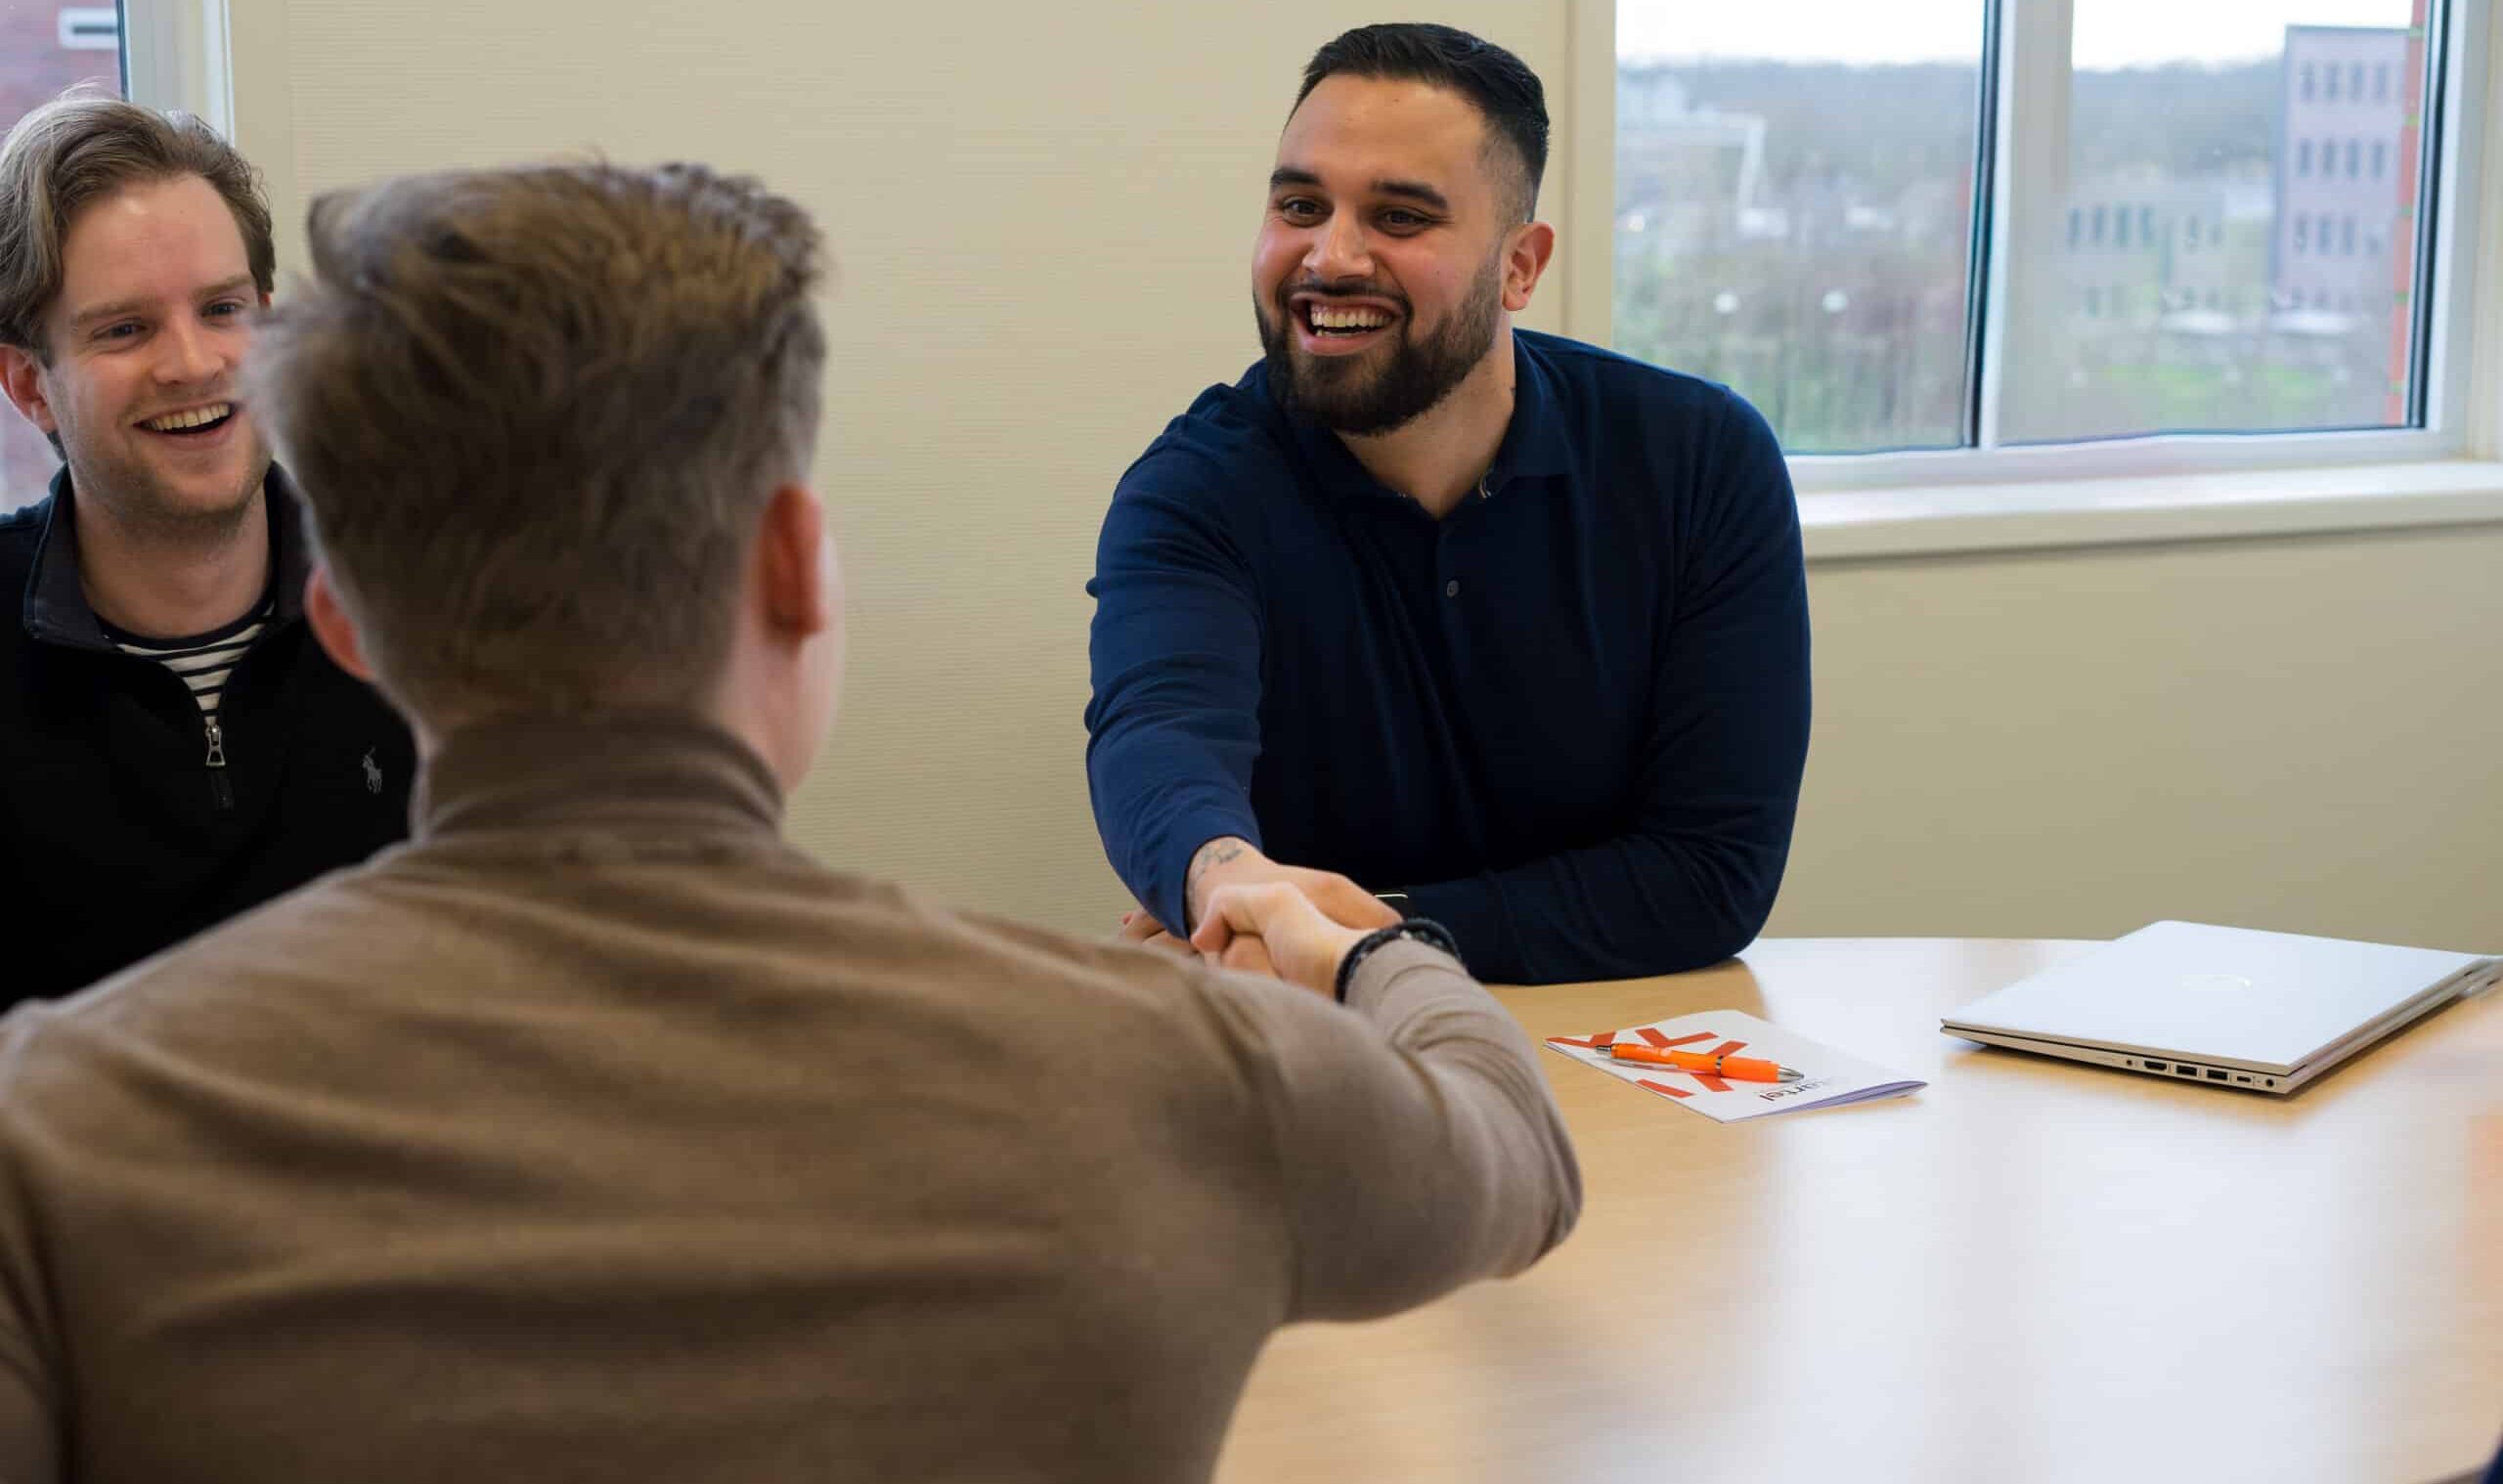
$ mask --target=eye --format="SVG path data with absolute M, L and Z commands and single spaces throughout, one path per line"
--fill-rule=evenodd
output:
M 1382 213 L 1380 220 L 1384 229 L 1397 233 L 1409 233 L 1422 230 L 1432 224 L 1430 219 L 1416 212 L 1402 208 L 1392 208 Z
M 136 336 L 143 328 L 138 323 L 125 321 L 113 323 L 101 327 L 95 333 L 95 338 L 102 341 L 125 340 Z
M 244 301 L 238 299 L 222 299 L 207 306 L 203 313 L 212 318 L 234 318 L 243 315 L 249 307 Z
M 1321 204 L 1310 197 L 1286 197 L 1275 207 L 1281 216 L 1292 222 L 1308 222 L 1320 219 L 1326 213 Z

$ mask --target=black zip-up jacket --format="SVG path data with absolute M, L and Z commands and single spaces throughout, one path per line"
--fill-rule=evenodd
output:
M 89 605 L 81 584 L 68 471 L 60 472 L 46 501 L 0 518 L 0 602 L 23 594 L 17 622 L 0 621 L 0 1004 L 65 994 L 405 836 L 416 756 L 408 728 L 370 686 L 339 670 L 321 649 L 301 614 L 307 563 L 292 489 L 274 465 L 266 483 L 276 611 L 232 672 L 212 729 L 183 680 L 159 662 L 116 650 Z

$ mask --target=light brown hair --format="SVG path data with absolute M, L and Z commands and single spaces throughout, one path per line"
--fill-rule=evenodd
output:
M 64 282 L 63 246 L 82 208 L 127 186 L 197 176 L 213 186 L 228 206 L 242 238 L 252 278 L 264 295 L 274 287 L 274 254 L 270 212 L 254 169 L 205 122 L 185 112 L 161 113 L 81 85 L 24 114 L 0 145 L 0 341 L 50 359 L 43 322 Z
M 634 170 L 598 163 L 421 175 L 319 199 L 309 217 L 313 276 L 263 320 L 243 382 L 305 499 L 309 532 L 353 618 L 383 688 L 422 717 L 441 722 L 492 713 L 702 704 L 727 651 L 741 569 L 770 492 L 805 475 L 815 442 L 825 339 L 810 298 L 819 279 L 819 236 L 802 208 L 754 182 L 687 163 Z

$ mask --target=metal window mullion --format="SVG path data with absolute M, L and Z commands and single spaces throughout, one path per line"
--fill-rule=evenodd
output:
M 234 133 L 228 29 L 228 0 L 120 0 L 124 79 L 129 98 L 157 109 L 181 109 L 197 114 L 231 139 Z
M 1996 390 L 1991 380 L 1998 360 L 1990 341 L 1998 253 L 1995 251 L 1995 203 L 2000 189 L 1998 166 L 1999 152 L 2003 17 L 2009 0 L 1984 0 L 1982 46 L 1976 92 L 1976 140 L 1967 269 L 1965 396 L 1960 443 L 1967 449 L 1981 449 L 1995 422 Z
M 2057 231 L 2070 174 L 2070 70 L 2075 0 L 1997 0 L 1995 117 L 1990 121 L 1996 131 L 1985 256 L 1986 281 L 1972 446 L 1984 452 L 2000 448 L 2010 347 L 2025 344 L 2027 327 L 2057 308 L 2055 304 Z
M 2410 308 L 2415 317 L 2411 410 L 2418 423 L 2490 455 L 2483 415 L 2499 395 L 2493 367 L 2503 334 L 2491 323 L 2480 324 L 2475 310 L 2481 293 L 2493 293 L 2492 269 L 2481 267 L 2481 240 L 2493 240 L 2482 225 L 2503 203 L 2503 182 L 2489 178 L 2497 157 L 2485 138 L 2493 116 L 2486 104 L 2493 31 L 2489 0 L 2439 0 L 2429 8 L 2429 83 L 2424 111 L 2418 196 L 2417 261 Z

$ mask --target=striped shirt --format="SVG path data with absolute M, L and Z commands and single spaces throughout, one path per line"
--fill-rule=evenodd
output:
M 108 636 L 124 653 L 159 661 L 185 681 L 205 718 L 216 718 L 223 689 L 235 665 L 265 629 L 274 611 L 274 598 L 265 596 L 262 602 L 240 619 L 207 633 L 182 638 L 151 638 L 133 634 L 108 624 L 103 626 Z

